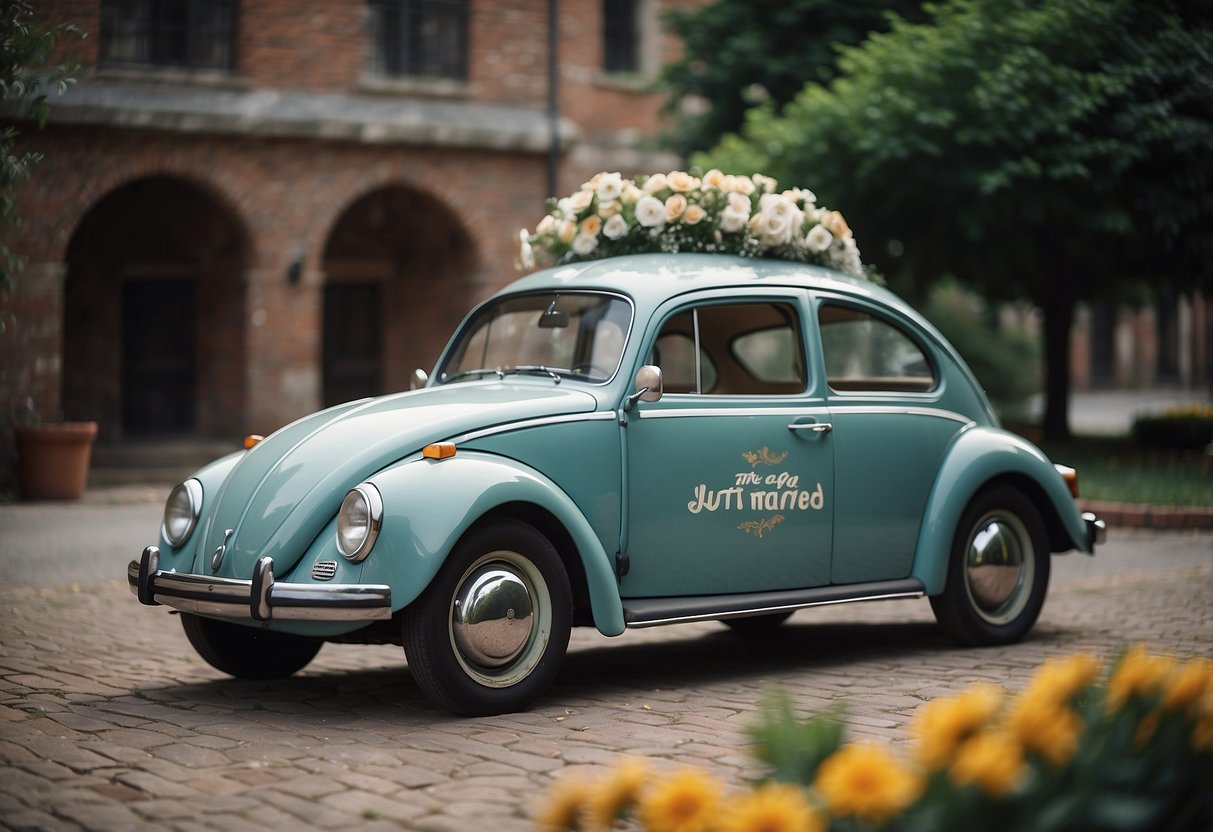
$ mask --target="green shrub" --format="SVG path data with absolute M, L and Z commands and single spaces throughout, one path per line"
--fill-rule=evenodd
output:
M 1138 418 L 1133 424 L 1132 435 L 1139 444 L 1152 447 L 1176 449 L 1201 449 L 1213 444 L 1213 405 L 1190 405 L 1171 408 L 1160 414 Z

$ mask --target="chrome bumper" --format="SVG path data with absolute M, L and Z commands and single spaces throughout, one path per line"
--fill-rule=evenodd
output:
M 144 605 L 163 604 L 179 610 L 207 616 L 256 620 L 361 621 L 391 618 L 391 588 L 385 585 L 338 584 L 326 585 L 275 582 L 272 559 L 267 556 L 258 558 L 251 581 L 193 574 L 161 571 L 158 566 L 159 548 L 153 546 L 145 548 L 139 561 L 132 561 L 128 566 L 128 582 L 131 590 Z
M 1082 518 L 1087 527 L 1088 533 L 1092 546 L 1105 544 L 1107 536 L 1107 525 L 1105 521 L 1091 512 L 1082 512 Z

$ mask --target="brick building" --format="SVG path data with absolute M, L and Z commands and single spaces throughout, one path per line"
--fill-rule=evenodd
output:
M 550 193 L 570 191 L 596 170 L 648 171 L 678 164 L 656 150 L 663 100 L 645 87 L 672 47 L 659 25 L 662 9 L 697 0 L 43 0 L 37 13 L 80 25 L 89 36 L 63 45 L 83 66 L 78 86 L 54 101 L 45 130 L 22 124 L 22 144 L 46 157 L 16 195 L 23 225 L 8 243 L 28 264 L 14 288 L 0 297 L 0 488 L 11 484 L 13 453 L 10 427 L 31 405 L 44 417 L 98 421 L 103 444 L 160 436 L 237 438 L 247 432 L 266 433 L 325 404 L 406 387 L 413 367 L 429 367 L 468 306 L 512 278 L 517 230 L 538 221 Z

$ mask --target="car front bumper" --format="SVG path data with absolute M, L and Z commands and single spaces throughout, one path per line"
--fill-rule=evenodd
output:
M 392 618 L 390 586 L 369 584 L 308 584 L 276 582 L 273 573 L 273 560 L 267 556 L 258 558 L 251 581 L 159 570 L 159 547 L 152 546 L 145 548 L 139 561 L 131 561 L 128 567 L 128 581 L 131 591 L 146 605 L 164 605 L 183 611 L 206 616 L 260 621 L 281 620 L 331 621 L 335 622 L 366 621 Z

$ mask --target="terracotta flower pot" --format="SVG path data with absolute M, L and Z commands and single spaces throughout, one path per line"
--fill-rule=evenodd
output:
M 63 422 L 13 428 L 17 453 L 18 479 L 22 495 L 26 500 L 47 499 L 79 499 L 84 493 L 90 464 L 92 445 L 98 431 L 97 422 Z

